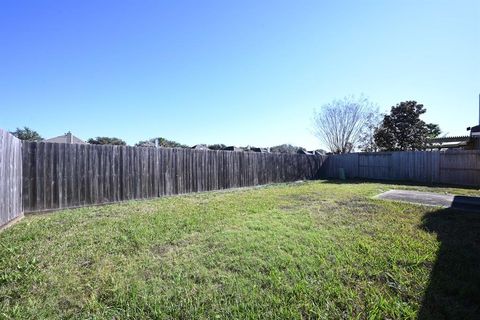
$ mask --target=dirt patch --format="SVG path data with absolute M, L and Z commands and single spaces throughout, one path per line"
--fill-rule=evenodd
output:
M 172 244 L 165 244 L 163 245 L 156 245 L 152 246 L 151 251 L 157 256 L 164 256 L 174 251 L 178 247 Z
M 309 209 L 313 207 L 324 206 L 329 206 L 333 202 L 323 198 L 318 194 L 290 194 L 283 197 L 279 199 L 279 204 L 277 208 L 286 211 L 297 211 L 305 208 Z
M 307 202 L 316 201 L 320 200 L 317 194 L 310 194 L 306 193 L 308 194 L 292 194 L 282 197 L 282 200 L 285 200 L 299 202 Z
M 191 245 L 197 241 L 200 235 L 198 232 L 194 232 L 175 242 L 158 245 L 153 245 L 150 250 L 155 255 L 160 257 L 164 257 L 177 252 Z
M 290 205 L 281 205 L 277 208 L 283 211 L 288 211 L 286 212 L 295 211 L 301 208 L 300 206 Z
M 358 197 L 359 198 L 353 198 L 346 200 L 339 200 L 335 201 L 335 205 L 339 207 L 340 208 L 346 209 L 352 213 L 354 214 L 358 214 L 373 213 L 377 211 L 380 205 L 373 203 L 367 199 Z
M 322 213 L 322 215 L 327 214 L 342 213 L 340 212 L 356 215 L 368 215 L 376 213 L 381 206 L 370 199 L 365 197 L 357 196 L 346 198 L 347 197 L 336 198 L 334 197 L 326 199 L 325 195 L 317 194 L 292 194 L 284 197 L 280 200 L 277 208 L 286 212 L 297 212 L 307 210 L 315 214 Z

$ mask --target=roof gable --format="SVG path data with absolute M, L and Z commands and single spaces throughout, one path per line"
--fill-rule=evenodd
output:
M 55 143 L 59 143 L 78 144 L 87 144 L 86 142 L 80 139 L 69 132 L 66 134 L 48 139 L 45 139 L 44 142 Z

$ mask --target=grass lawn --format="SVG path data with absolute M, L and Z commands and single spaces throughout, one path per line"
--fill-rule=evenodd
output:
M 0 234 L 0 318 L 12 319 L 95 318 L 100 319 L 185 318 L 256 318 L 395 319 L 480 318 L 480 214 L 371 199 L 374 195 L 392 188 L 401 188 L 473 195 L 480 195 L 480 191 L 392 185 L 373 183 L 341 183 L 316 181 L 221 192 L 215 192 L 70 210 L 30 216 Z

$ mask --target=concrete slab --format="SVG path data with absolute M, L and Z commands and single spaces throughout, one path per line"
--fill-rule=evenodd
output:
M 444 207 L 451 207 L 459 209 L 478 211 L 480 212 L 480 197 L 459 196 L 448 194 L 441 194 L 437 193 L 403 190 L 390 190 L 375 197 L 381 199 L 392 200 L 425 205 Z

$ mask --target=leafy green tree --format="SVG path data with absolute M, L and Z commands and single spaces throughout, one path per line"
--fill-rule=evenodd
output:
M 11 132 L 10 133 L 16 137 L 21 140 L 32 141 L 42 141 L 43 139 L 38 132 L 29 128 L 25 126 L 26 127 L 20 128 L 16 128 L 16 130 Z
M 281 153 L 296 154 L 299 149 L 304 150 L 305 152 L 305 148 L 296 146 L 289 144 L 284 144 L 280 145 L 274 146 L 270 148 L 270 152 L 275 153 Z
M 439 136 L 442 132 L 438 124 L 436 124 L 430 123 L 426 125 L 428 130 L 428 138 L 435 138 Z
M 426 112 L 425 106 L 414 101 L 405 101 L 391 107 L 390 114 L 385 115 L 380 125 L 376 130 L 374 136 L 375 142 L 380 150 L 389 151 L 421 150 L 427 147 L 428 139 L 439 135 L 441 131 L 438 125 L 434 124 L 428 124 L 419 118 Z
M 154 147 L 158 144 L 159 147 L 172 148 L 189 148 L 189 146 L 170 140 L 160 137 L 156 138 L 154 138 L 144 141 L 139 141 L 136 145 L 136 146 L 147 147 Z
M 127 143 L 123 140 L 115 137 L 97 137 L 95 138 L 91 138 L 86 141 L 90 144 L 103 145 L 120 145 L 125 146 L 126 144 Z

